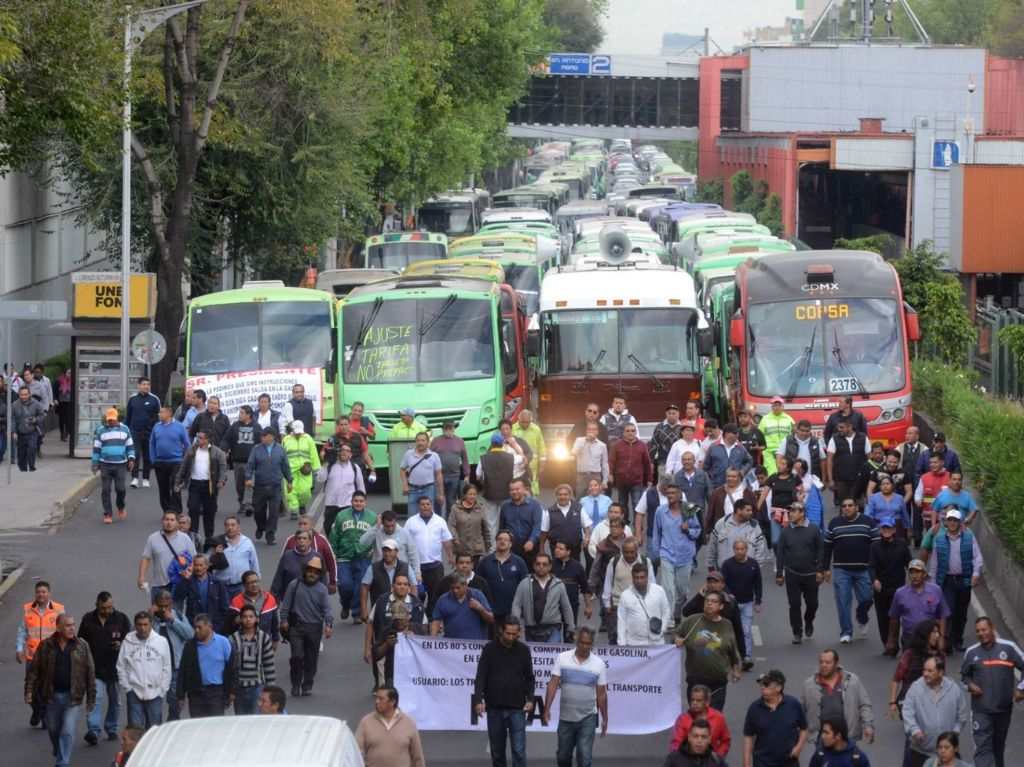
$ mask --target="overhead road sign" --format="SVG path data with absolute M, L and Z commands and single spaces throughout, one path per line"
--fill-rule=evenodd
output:
M 553 75 L 574 75 L 578 76 L 599 75 L 607 76 L 612 74 L 612 56 L 601 54 L 571 53 L 552 53 L 547 57 L 547 73 Z

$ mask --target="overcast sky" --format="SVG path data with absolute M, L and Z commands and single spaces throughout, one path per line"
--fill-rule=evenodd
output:
M 661 47 L 662 34 L 668 32 L 703 34 L 704 27 L 709 27 L 712 38 L 727 51 L 743 41 L 743 30 L 758 26 L 782 24 L 787 15 L 796 16 L 796 0 L 611 0 L 609 17 L 605 22 L 606 37 L 600 48 L 601 52 L 615 54 L 659 54 Z

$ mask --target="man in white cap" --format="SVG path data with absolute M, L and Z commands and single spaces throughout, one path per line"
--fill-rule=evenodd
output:
M 953 651 L 962 652 L 964 648 L 963 638 L 973 587 L 979 582 L 984 564 L 981 550 L 973 533 L 962 525 L 962 513 L 957 509 L 951 509 L 946 512 L 942 528 L 936 523 L 925 536 L 922 547 L 927 554 L 929 574 L 934 582 L 941 590 L 950 611 L 950 617 L 946 624 L 945 644 L 947 653 Z
M 303 421 L 296 419 L 291 422 L 289 426 L 291 433 L 282 440 L 282 447 L 286 454 L 293 478 L 291 488 L 287 494 L 287 505 L 292 519 L 297 520 L 300 513 L 304 513 L 311 499 L 315 474 L 321 466 L 318 450 L 313 437 L 306 433 Z
M 417 414 L 414 408 L 403 408 L 399 413 L 400 420 L 391 428 L 388 434 L 388 441 L 413 441 L 420 432 L 427 432 L 429 436 L 429 429 L 425 422 L 416 418 Z

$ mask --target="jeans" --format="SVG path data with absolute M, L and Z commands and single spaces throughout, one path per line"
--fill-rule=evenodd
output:
M 626 512 L 626 519 L 628 523 L 632 523 L 634 519 L 635 511 L 637 505 L 647 489 L 642 485 L 636 485 L 634 486 L 617 486 L 616 491 L 619 503 L 622 504 Z
M 254 515 L 258 533 L 265 531 L 270 534 L 276 534 L 278 523 L 278 510 L 281 503 L 282 489 L 280 484 L 263 485 L 261 484 L 254 487 L 253 499 Z
M 447 520 L 447 510 L 458 500 L 461 494 L 462 477 L 444 477 L 445 508 L 436 510 Z
M 173 669 L 171 676 L 171 683 L 167 694 L 165 698 L 168 708 L 167 721 L 177 721 L 180 717 L 180 707 L 177 695 L 177 669 Z
M 521 709 L 489 708 L 486 712 L 487 726 L 491 758 L 493 767 L 507 767 L 506 750 L 506 742 L 511 740 L 512 762 L 512 767 L 526 767 L 526 721 L 525 712 Z
M 972 586 L 964 584 L 960 576 L 947 576 L 942 585 L 944 599 L 950 611 L 950 615 L 946 622 L 946 637 L 947 653 L 950 646 L 956 647 L 963 644 L 964 632 L 971 600 Z
M 96 678 L 96 701 L 95 706 L 87 716 L 87 731 L 99 736 L 102 728 L 108 735 L 117 735 L 120 712 L 119 687 L 116 680 L 104 681 Z M 107 714 L 103 716 L 104 710 Z
M 224 694 L 224 688 L 220 685 L 206 685 L 188 694 L 189 715 L 190 719 L 220 716 L 224 714 L 226 700 Z
M 771 547 L 773 550 L 777 547 L 781 534 L 783 528 L 782 525 L 777 522 L 772 518 L 770 521 L 770 537 Z
M 20 471 L 24 471 L 35 470 L 35 466 L 39 442 L 39 437 L 38 432 L 34 431 L 26 433 L 19 433 L 16 438 L 17 458 L 18 466 Z
M 254 715 L 258 713 L 258 705 L 260 696 L 263 688 L 262 685 L 247 687 L 235 687 L 234 712 L 236 716 L 243 715 Z
M 163 698 L 155 698 L 148 700 L 142 700 L 133 692 L 129 690 L 126 695 L 126 700 L 128 712 L 128 725 L 145 729 L 162 724 L 163 716 Z
M 319 649 L 323 631 L 323 624 L 317 623 L 290 623 L 288 639 L 291 651 L 290 660 L 290 671 L 291 683 L 293 687 L 300 687 L 304 691 L 312 690 L 318 665 Z
M 1005 767 L 1005 753 L 1007 737 L 1011 722 L 1012 709 L 1004 712 L 992 713 L 972 711 L 973 725 L 973 735 L 975 746 L 974 761 L 975 767 Z
M 410 516 L 418 512 L 418 502 L 420 498 L 428 498 L 434 506 L 435 511 L 437 511 L 437 501 L 435 493 L 435 483 L 426 485 L 416 486 L 410 484 L 409 491 L 407 496 L 408 512 Z
M 674 565 L 666 560 L 662 560 L 658 576 L 658 582 L 665 591 L 669 604 L 672 608 L 673 621 L 678 623 L 684 605 L 687 600 L 689 582 L 693 566 L 692 562 L 682 565 Z
M 862 570 L 852 570 L 841 567 L 832 567 L 832 577 L 835 597 L 839 618 L 841 636 L 852 635 L 853 628 L 850 617 L 850 613 L 852 598 L 856 596 L 857 604 L 856 614 L 858 624 L 863 626 L 869 622 L 870 609 L 873 603 L 873 589 L 869 571 L 866 568 Z
M 161 510 L 174 510 L 180 513 L 182 509 L 181 494 L 174 489 L 175 476 L 180 466 L 180 462 L 153 462 L 153 468 L 157 479 Z
M 192 523 L 192 529 L 198 532 L 200 520 L 202 521 L 204 540 L 208 540 L 215 535 L 215 519 L 218 499 L 217 495 L 218 487 L 211 493 L 209 480 L 190 480 L 188 491 L 188 508 Z
M 557 767 L 572 767 L 572 759 L 574 748 L 576 752 L 576 767 L 592 767 L 592 752 L 598 720 L 597 713 L 588 716 L 577 722 L 559 721 L 557 731 L 557 746 L 556 759 Z
M 744 641 L 745 655 L 745 659 L 753 657 L 752 625 L 754 608 L 754 602 L 748 602 L 746 603 L 736 603 L 739 609 Z
M 115 492 L 116 508 L 120 511 L 125 508 L 127 469 L 127 464 L 101 463 L 99 469 L 102 483 L 101 494 L 103 513 L 104 517 L 111 517 L 113 513 L 110 496 L 112 485 Z
M 133 474 L 133 478 L 141 478 L 148 481 L 152 464 L 149 451 L 149 442 L 150 432 L 132 430 L 132 439 L 136 448 L 138 459 L 135 464 Z
M 67 767 L 70 762 L 79 717 L 83 708 L 82 704 L 72 705 L 69 692 L 55 692 L 52 699 L 46 704 L 45 715 L 45 723 L 52 744 L 56 767 Z
M 802 637 L 806 628 L 813 628 L 813 624 L 818 608 L 818 590 L 819 586 L 815 574 L 799 575 L 787 570 L 785 574 L 785 585 L 789 608 L 789 620 L 793 635 Z M 804 605 L 804 613 L 801 617 L 801 597 Z
M 337 576 L 339 599 L 344 611 L 359 607 L 359 587 L 366 571 L 370 564 L 370 559 L 355 559 L 348 561 L 338 561 L 337 566 Z

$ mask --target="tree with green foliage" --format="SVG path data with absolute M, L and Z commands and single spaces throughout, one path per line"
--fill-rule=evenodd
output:
M 900 278 L 904 299 L 920 313 L 927 304 L 927 285 L 951 281 L 956 282 L 956 277 L 943 269 L 945 261 L 941 253 L 936 252 L 931 241 L 924 241 L 912 250 L 908 250 L 903 257 L 893 263 Z
M 691 173 L 696 173 L 698 162 L 698 141 L 692 141 L 680 140 L 678 141 L 671 141 L 655 142 L 673 161 L 684 169 Z
M 594 52 L 604 39 L 605 34 L 602 24 L 602 18 L 607 12 L 608 0 L 546 0 L 544 11 L 544 21 L 552 30 L 556 36 L 554 43 L 555 49 L 568 52 Z
M 1012 57 L 1024 57 L 1024 2 L 1020 0 L 997 0 L 997 7 L 991 22 L 989 40 L 993 53 L 1003 56 Z
M 1008 325 L 1001 328 L 998 334 L 999 341 L 1007 346 L 1017 366 L 1018 371 L 1024 370 L 1024 325 L 1018 324 L 1014 325 Z
M 757 215 L 758 222 L 769 228 L 772 234 L 777 237 L 782 237 L 784 232 L 784 227 L 782 207 L 782 200 L 778 194 L 771 194 L 768 198 L 765 205 Z
M 895 246 L 896 240 L 892 235 L 880 234 L 857 238 L 840 238 L 834 241 L 833 248 L 841 249 L 867 251 L 877 253 L 884 256 L 892 251 Z
M 962 289 L 956 279 L 925 284 L 925 305 L 919 313 L 924 347 L 928 355 L 946 364 L 961 366 L 967 363 L 968 350 L 976 338 L 976 332 L 966 308 Z
M 934 44 L 954 44 L 980 46 L 985 44 L 995 13 L 1001 0 L 971 0 L 967 2 L 960 0 L 915 0 L 912 4 L 915 12 Z M 901 32 L 904 26 L 909 27 L 909 24 L 900 24 Z
M 694 202 L 714 203 L 720 205 L 724 205 L 724 185 L 722 179 L 712 179 L 707 182 L 698 182 Z

